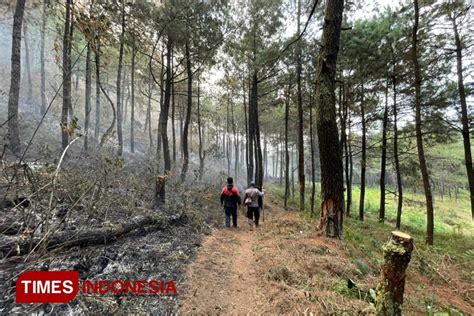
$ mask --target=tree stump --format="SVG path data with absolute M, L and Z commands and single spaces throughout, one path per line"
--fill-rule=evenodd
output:
M 166 176 L 159 176 L 156 178 L 155 191 L 155 207 L 158 207 L 164 204 L 165 202 L 165 190 Z
M 384 262 L 381 268 L 381 278 L 377 287 L 376 306 L 376 315 L 401 315 L 401 307 L 403 303 L 403 297 L 405 285 L 406 269 L 410 261 L 413 248 L 413 240 L 411 236 L 401 232 L 393 231 L 390 240 L 383 246 L 384 258 Z

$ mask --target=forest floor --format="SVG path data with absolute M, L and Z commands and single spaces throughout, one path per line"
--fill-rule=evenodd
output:
M 266 201 L 265 222 L 257 229 L 251 230 L 242 211 L 239 215 L 239 229 L 217 229 L 210 235 L 205 237 L 195 259 L 188 267 L 186 280 L 180 287 L 180 314 L 231 314 L 235 315 L 256 314 L 300 314 L 311 315 L 330 314 L 367 315 L 374 314 L 373 298 L 369 291 L 376 286 L 379 274 L 378 269 L 369 263 L 372 258 L 364 257 L 358 253 L 351 242 L 331 239 L 319 235 L 315 230 L 315 221 L 307 218 L 294 211 L 286 211 L 272 199 Z M 430 311 L 439 312 L 447 312 L 451 315 L 474 314 L 474 307 L 472 297 L 473 286 L 458 276 L 463 272 L 459 265 L 444 263 L 445 269 L 428 272 L 420 272 L 418 255 L 414 255 L 413 266 L 408 271 L 404 310 L 407 315 L 423 315 Z M 433 278 L 431 272 L 440 274 Z

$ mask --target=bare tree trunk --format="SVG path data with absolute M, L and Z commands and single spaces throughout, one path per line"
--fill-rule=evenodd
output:
M 95 62 L 96 68 L 95 66 L 96 78 L 96 91 L 95 118 L 95 131 L 94 136 L 97 142 L 98 140 L 99 142 L 99 138 L 101 119 L 101 110 L 100 97 L 101 93 L 100 84 L 100 51 L 101 47 L 100 42 L 100 33 L 98 33 L 96 38 L 95 57 Z
M 40 69 L 41 77 L 41 115 L 43 115 L 46 111 L 46 81 L 45 58 L 45 39 L 47 19 L 47 6 L 49 2 L 48 0 L 43 0 L 42 17 L 41 25 L 40 54 L 40 65 L 41 71 Z
M 379 219 L 380 222 L 384 222 L 385 218 L 385 191 L 386 173 L 387 139 L 388 113 L 388 91 L 389 87 L 388 86 L 389 82 L 387 81 L 385 95 L 385 102 L 382 126 L 382 146 L 381 163 L 380 186 L 380 196 Z
M 8 104 L 8 129 L 10 149 L 15 153 L 19 153 L 20 149 L 20 145 L 18 115 L 18 108 L 20 91 L 21 71 L 21 35 L 23 18 L 26 0 L 18 0 L 16 4 L 14 16 L 12 38 L 11 68 L 9 97 Z
M 172 77 L 173 79 L 171 85 L 171 103 L 172 109 L 171 107 L 172 112 L 171 114 L 172 134 L 172 159 L 174 164 L 176 163 L 176 159 L 177 155 L 176 150 L 176 140 L 175 119 L 176 108 L 175 99 L 175 90 L 174 73 L 173 50 L 172 53 L 171 63 L 172 73 Z
M 71 97 L 71 29 L 71 12 L 73 4 L 72 0 L 66 0 L 66 7 L 64 27 L 63 42 L 63 59 L 62 63 L 63 69 L 62 68 L 63 80 L 63 99 L 61 119 L 62 133 L 62 148 L 65 149 L 69 143 L 68 130 L 67 132 L 68 124 L 68 117 L 69 109 L 72 108 Z
M 31 104 L 33 100 L 33 87 L 31 71 L 30 58 L 29 40 L 28 37 L 28 25 L 26 21 L 24 21 L 23 26 L 24 39 L 25 57 L 25 61 L 27 77 L 28 84 L 27 99 L 27 104 Z
M 312 95 L 310 95 L 309 109 L 310 109 L 310 140 L 311 162 L 311 183 L 312 181 L 311 190 L 311 206 L 310 211 L 312 216 L 314 213 L 315 191 L 316 193 L 315 182 L 315 171 L 314 142 L 314 138 L 313 117 L 313 104 Z
M 304 206 L 305 196 L 305 175 L 304 152 L 304 131 L 303 108 L 302 94 L 301 83 L 301 74 L 302 70 L 301 59 L 301 43 L 302 42 L 298 41 L 296 51 L 296 64 L 297 86 L 297 98 L 298 120 L 298 176 L 300 196 L 299 207 L 299 211 L 304 211 L 305 205 Z M 301 5 L 301 0 L 297 0 L 298 2 L 297 25 L 297 34 L 300 34 L 300 27 Z
M 464 149 L 465 163 L 470 192 L 471 210 L 472 219 L 474 220 L 474 175 L 471 150 L 470 137 L 470 128 L 467 104 L 466 99 L 466 94 L 464 84 L 463 72 L 462 49 L 463 49 L 457 26 L 456 20 L 454 17 L 450 17 L 453 25 L 453 29 L 455 37 L 456 53 L 457 76 L 458 86 L 458 91 L 460 99 L 461 109 L 461 114 L 462 132 Z
M 164 98 L 163 107 L 160 112 L 159 121 L 159 131 L 161 138 L 163 148 L 164 164 L 165 173 L 168 173 L 171 169 L 171 159 L 167 131 L 169 111 L 170 106 L 171 86 L 172 79 L 171 70 L 171 59 L 173 44 L 171 36 L 168 36 L 168 39 L 166 47 L 167 48 L 166 63 L 166 70 L 165 93 Z
M 399 156 L 398 143 L 398 129 L 397 124 L 398 122 L 397 111 L 398 113 L 396 82 L 395 76 L 393 76 L 393 128 L 394 138 L 393 143 L 394 159 L 396 175 L 397 189 L 397 195 L 398 199 L 397 204 L 397 209 L 396 228 L 400 230 L 401 224 L 401 219 L 403 203 L 403 191 L 401 175 Z
M 122 115 L 123 106 L 121 97 L 122 89 L 122 76 L 123 58 L 124 46 L 125 24 L 125 0 L 122 0 L 121 7 L 121 31 L 120 42 L 119 55 L 117 75 L 116 86 L 116 91 L 117 113 L 117 126 L 118 148 L 118 156 L 122 156 L 123 152 L 123 144 L 122 125 L 123 113 Z
M 136 56 L 136 52 L 135 35 L 133 32 L 132 39 L 132 49 L 131 72 L 131 98 L 130 131 L 130 144 L 131 152 L 134 153 L 135 151 L 135 70 Z
M 291 88 L 291 84 L 289 81 L 288 86 L 288 87 L 285 98 L 285 134 L 284 139 L 285 137 L 285 144 L 284 142 L 285 148 L 285 189 L 284 204 L 284 208 L 287 209 L 288 208 L 288 204 L 290 180 L 289 176 L 290 166 L 290 162 L 288 144 L 288 135 L 289 129 L 288 131 L 289 119 L 289 108 Z M 277 156 L 278 158 L 278 153 Z
M 188 136 L 191 119 L 192 103 L 192 81 L 193 79 L 191 57 L 189 45 L 189 42 L 186 42 L 185 49 L 186 56 L 187 80 L 187 107 L 185 120 L 183 132 L 183 137 L 182 141 L 183 147 L 183 164 L 181 174 L 181 180 L 184 181 L 188 170 L 189 159 Z
M 89 128 L 90 121 L 91 103 L 92 86 L 91 53 L 91 44 L 89 43 L 87 44 L 86 63 L 86 72 L 85 95 L 85 104 L 84 135 L 84 148 L 85 152 L 88 152 Z
M 361 139 L 362 138 L 361 160 L 360 163 L 361 167 L 360 180 L 360 189 L 359 212 L 359 220 L 364 221 L 364 208 L 365 198 L 366 176 L 366 164 L 367 160 L 366 155 L 366 125 L 364 97 L 364 88 L 362 84 L 361 99 L 360 109 L 361 113 L 362 133 Z
M 336 107 L 335 86 L 336 66 L 344 4 L 344 0 L 329 0 L 326 2 L 325 17 L 325 22 L 323 30 L 322 41 L 323 45 L 319 56 L 316 80 L 316 108 L 317 126 L 321 167 L 321 219 L 319 228 L 323 230 L 327 236 L 342 238 L 344 205 L 343 176 L 342 154 L 339 140 L 338 129 L 336 119 Z
M 423 182 L 427 211 L 427 224 L 426 241 L 428 245 L 432 245 L 434 237 L 434 218 L 433 199 L 428 171 L 424 152 L 422 131 L 421 122 L 421 83 L 422 81 L 420 68 L 418 60 L 418 50 L 417 46 L 418 42 L 418 33 L 419 13 L 418 0 L 414 0 L 414 9 L 415 9 L 413 30 L 412 39 L 412 56 L 414 67 L 415 78 L 414 82 L 415 90 L 415 126 L 418 155 Z

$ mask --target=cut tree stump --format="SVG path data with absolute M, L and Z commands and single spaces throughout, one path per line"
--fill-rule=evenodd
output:
M 413 240 L 411 236 L 402 232 L 394 231 L 391 235 L 391 239 L 383 246 L 384 258 L 384 262 L 381 268 L 381 278 L 377 287 L 376 306 L 376 315 L 402 315 L 402 308 L 404 291 L 405 285 L 406 269 L 410 261 L 413 248 Z
M 46 245 L 46 249 L 50 250 L 58 248 L 68 248 L 76 246 L 85 246 L 110 243 L 122 236 L 127 234 L 137 229 L 142 229 L 147 233 L 159 229 L 165 228 L 169 225 L 180 220 L 180 217 L 162 218 L 155 218 L 148 216 L 137 216 L 129 222 L 118 225 L 114 228 L 59 232 L 47 238 Z M 34 249 L 39 249 L 38 245 L 44 242 L 44 238 L 36 237 L 32 239 L 24 239 L 20 237 L 0 236 L 0 251 L 1 257 L 21 256 L 29 253 Z M 147 226 L 155 229 L 143 229 Z

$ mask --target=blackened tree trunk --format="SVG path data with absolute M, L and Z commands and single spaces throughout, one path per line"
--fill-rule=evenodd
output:
M 380 185 L 380 196 L 379 217 L 379 221 L 384 223 L 385 217 L 385 187 L 386 169 L 387 147 L 387 137 L 388 115 L 388 91 L 389 87 L 388 86 L 389 83 L 387 79 L 387 84 L 385 94 L 385 103 L 383 116 L 382 127 L 382 145 L 381 162 Z
M 45 58 L 45 39 L 47 19 L 47 6 L 49 2 L 48 0 L 43 0 L 42 17 L 41 23 L 40 54 L 40 64 L 41 86 L 41 116 L 46 112 L 46 81 Z
M 394 137 L 393 144 L 393 151 L 395 167 L 397 187 L 397 207 L 396 228 L 400 230 L 401 224 L 401 219 L 403 203 L 403 191 L 401 174 L 398 145 L 398 110 L 397 99 L 396 78 L 394 75 L 392 79 L 393 83 L 393 106 L 392 104 L 393 112 L 393 139 Z
M 323 29 L 322 42 L 323 46 L 319 57 L 316 78 L 316 112 L 321 168 L 321 219 L 319 228 L 323 230 L 327 236 L 334 237 L 342 237 L 344 205 L 343 178 L 342 151 L 339 142 L 338 128 L 336 120 L 336 107 L 335 86 L 336 66 L 344 4 L 344 0 L 329 0 L 326 2 L 325 17 L 325 23 Z
M 187 77 L 187 104 L 186 115 L 184 124 L 182 144 L 183 146 L 183 164 L 181 172 L 181 180 L 184 181 L 188 170 L 189 159 L 189 155 L 188 136 L 191 118 L 192 104 L 192 82 L 193 78 L 191 57 L 189 44 L 189 40 L 185 46 L 186 61 Z
M 123 119 L 122 108 L 123 107 L 122 102 L 122 74 L 123 60 L 124 46 L 125 24 L 125 0 L 122 0 L 121 9 L 121 31 L 120 42 L 119 55 L 117 75 L 116 86 L 116 91 L 117 113 L 117 127 L 118 149 L 118 156 L 122 156 L 123 150 L 122 120 Z
M 171 169 L 171 159 L 170 155 L 169 142 L 167 132 L 168 120 L 170 104 L 171 88 L 172 75 L 171 74 L 171 57 L 173 44 L 171 36 L 168 36 L 167 44 L 166 46 L 167 50 L 166 59 L 166 74 L 165 89 L 163 107 L 160 112 L 159 121 L 159 130 L 160 136 L 162 143 L 163 148 L 164 164 L 165 173 L 168 173 Z
M 257 88 L 258 84 L 257 79 L 257 75 L 255 72 L 252 77 L 249 102 L 248 117 L 249 132 L 248 141 L 248 153 L 249 151 L 248 158 L 249 162 L 248 169 L 248 176 L 249 182 L 254 180 L 254 164 L 255 160 L 254 158 L 255 130 L 255 121 L 254 117 L 255 113 L 254 108 L 255 104 L 255 100 L 257 97 Z
M 72 0 L 66 0 L 66 7 L 63 38 L 62 60 L 63 92 L 63 100 L 61 116 L 62 136 L 62 148 L 65 149 L 69 143 L 68 130 L 67 132 L 68 122 L 68 117 L 69 109 L 72 108 L 71 95 L 71 26 L 71 13 L 73 4 Z
M 366 164 L 367 160 L 366 153 L 366 125 L 364 97 L 364 88 L 362 85 L 360 109 L 361 113 L 362 133 L 361 139 L 362 137 L 361 159 L 360 163 L 361 167 L 360 178 L 360 190 L 359 211 L 359 220 L 364 221 L 364 208 L 365 198 L 366 176 Z
M 296 59 L 297 93 L 298 126 L 298 176 L 300 196 L 299 207 L 299 211 L 304 211 L 305 191 L 305 180 L 304 147 L 304 131 L 303 108 L 302 92 L 301 83 L 301 74 L 302 70 L 301 55 L 301 41 L 298 41 L 297 46 Z M 297 28 L 297 35 L 300 31 L 301 0 L 298 0 Z
M 412 56 L 414 67 L 415 107 L 415 125 L 418 156 L 423 183 L 427 210 L 427 222 L 426 241 L 428 245 L 432 245 L 434 238 L 434 217 L 433 198 L 431 190 L 431 186 L 425 157 L 422 132 L 421 119 L 421 86 L 422 80 L 420 67 L 418 59 L 418 35 L 419 11 L 418 0 L 414 0 L 414 21 L 412 37 Z
M 131 71 L 131 104 L 130 131 L 130 144 L 131 152 L 134 153 L 135 149 L 135 71 L 136 55 L 136 51 L 135 34 L 133 34 L 132 37 L 132 48 Z
M 91 110 L 91 101 L 92 87 L 91 54 L 91 44 L 89 43 L 87 44 L 86 63 L 86 72 L 85 95 L 85 107 L 84 114 L 85 112 L 84 125 L 84 150 L 87 152 L 89 148 L 88 146 L 89 136 L 90 114 Z
M 21 73 L 21 35 L 23 18 L 26 0 L 18 0 L 15 9 L 13 24 L 12 43 L 11 64 L 10 87 L 8 105 L 8 128 L 10 149 L 15 153 L 19 153 L 20 149 L 20 144 L 18 118 L 18 109 L 20 89 Z
M 461 114 L 462 132 L 464 149 L 465 163 L 470 192 L 471 210 L 472 219 L 474 220 L 474 175 L 471 150 L 470 137 L 470 128 L 467 104 L 466 99 L 466 94 L 464 85 L 463 70 L 463 60 L 462 51 L 463 47 L 458 30 L 457 22 L 455 17 L 451 17 L 455 39 L 456 53 L 457 78 L 458 84 L 458 91 L 460 99 L 461 109 Z

